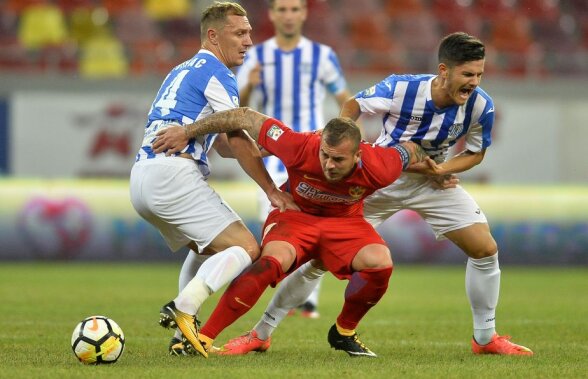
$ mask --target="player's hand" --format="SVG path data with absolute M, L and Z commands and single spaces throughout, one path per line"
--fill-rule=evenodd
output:
M 434 188 L 441 190 L 452 188 L 456 188 L 460 181 L 456 174 L 450 174 L 446 175 L 431 176 L 430 178 L 433 184 Z
M 171 126 L 158 132 L 152 146 L 155 153 L 160 153 L 165 152 L 166 156 L 169 156 L 173 154 L 181 151 L 187 146 L 189 139 L 187 135 L 184 127 L 178 126 Z
M 405 171 L 415 173 L 431 176 L 435 176 L 442 175 L 442 169 L 434 160 L 427 156 L 420 162 L 409 165 Z
M 267 194 L 268 198 L 273 206 L 277 208 L 282 212 L 288 209 L 293 210 L 300 211 L 300 208 L 296 204 L 291 194 L 280 190 L 276 188 L 268 193 Z

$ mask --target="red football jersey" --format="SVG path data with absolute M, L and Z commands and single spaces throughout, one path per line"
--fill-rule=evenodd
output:
M 280 159 L 286 167 L 288 174 L 288 181 L 280 188 L 292 194 L 294 200 L 303 212 L 319 216 L 335 217 L 363 215 L 363 199 L 378 189 L 388 186 L 399 177 L 402 171 L 402 162 L 399 152 L 395 149 L 378 147 L 363 142 L 359 145 L 362 152 L 360 161 L 350 176 L 340 182 L 328 182 L 325 177 L 319 159 L 321 136 L 316 133 L 300 133 L 294 132 L 277 119 L 269 119 L 263 124 L 258 137 L 258 143 L 265 149 Z

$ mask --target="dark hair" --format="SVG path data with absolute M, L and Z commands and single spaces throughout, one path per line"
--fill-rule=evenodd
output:
M 361 140 L 361 135 L 360 130 L 356 124 L 352 119 L 338 117 L 330 120 L 326 125 L 322 133 L 322 139 L 328 146 L 338 146 L 343 140 L 347 139 L 351 140 L 354 146 L 354 153 L 359 148 L 359 144 Z
M 225 25 L 220 25 L 220 22 L 225 23 L 228 15 L 247 16 L 247 12 L 240 4 L 232 2 L 220 2 L 216 1 L 203 11 L 201 18 L 201 40 L 205 40 L 208 28 L 215 27 L 219 28 Z
M 441 41 L 438 52 L 439 63 L 443 63 L 450 67 L 473 61 L 480 60 L 485 58 L 485 46 L 479 39 L 463 32 L 455 32 L 444 37 Z

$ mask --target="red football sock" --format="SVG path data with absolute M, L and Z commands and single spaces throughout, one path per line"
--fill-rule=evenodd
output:
M 253 307 L 268 286 L 273 283 L 281 277 L 283 273 L 280 263 L 274 258 L 270 256 L 264 256 L 257 261 L 231 282 L 231 283 L 221 298 L 210 317 L 203 327 L 200 332 L 204 335 L 213 339 L 217 337 L 223 330 L 248 311 Z
M 362 318 L 381 298 L 386 292 L 393 267 L 382 269 L 367 269 L 353 273 L 345 291 L 345 301 L 341 312 L 337 319 L 337 323 L 340 327 L 351 330 L 355 329 Z

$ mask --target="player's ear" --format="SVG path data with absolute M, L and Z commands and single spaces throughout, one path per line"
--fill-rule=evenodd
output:
M 439 76 L 444 79 L 447 79 L 448 73 L 448 66 L 444 63 L 439 63 L 438 68 Z
M 217 45 L 218 43 L 218 35 L 216 30 L 211 28 L 212 29 L 208 29 L 207 32 L 208 39 L 213 45 Z

